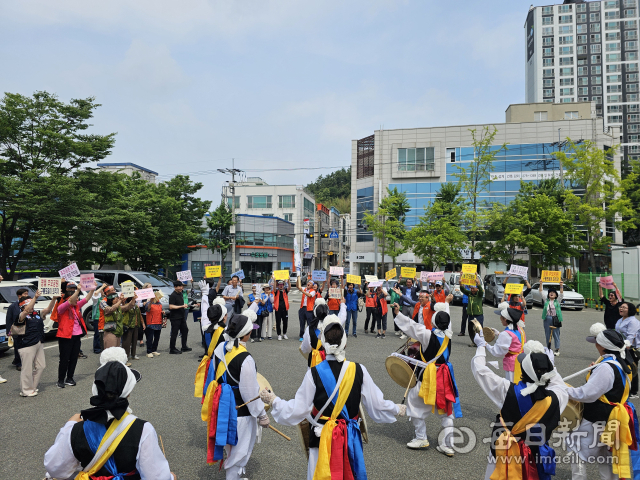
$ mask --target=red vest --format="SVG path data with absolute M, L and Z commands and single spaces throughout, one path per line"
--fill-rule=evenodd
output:
M 147 325 L 162 325 L 162 305 L 158 303 L 147 304 L 147 310 L 146 317 Z
M 64 313 L 57 312 L 58 306 L 56 307 L 58 326 L 56 337 L 63 338 L 71 338 L 76 315 L 84 335 L 87 331 L 86 326 L 81 312 L 81 308 L 78 306 L 81 301 L 80 299 L 75 306 L 70 304 Z
M 445 303 L 446 299 L 446 295 L 447 296 L 444 289 L 443 289 L 439 292 L 436 290 L 433 291 L 433 295 L 437 303 Z
M 366 295 L 366 299 L 365 306 L 368 307 L 375 307 L 376 305 L 376 298 L 375 293 L 373 294 L 367 293 Z
M 281 291 L 277 290 L 274 293 L 274 298 L 275 296 L 274 303 L 274 310 L 277 311 L 279 310 L 279 299 L 281 295 L 278 293 Z M 282 296 L 284 299 L 285 305 L 287 310 L 289 309 L 289 305 L 288 298 L 286 290 L 282 289 Z
M 432 323 L 431 321 L 433 313 L 431 309 L 431 304 L 432 303 L 428 302 L 423 308 L 423 321 L 426 328 L 430 330 L 432 329 Z M 416 303 L 413 314 L 413 319 L 417 321 L 418 317 L 419 308 L 421 307 L 420 303 Z
M 103 309 L 99 306 L 99 324 L 98 326 L 99 330 L 103 330 L 105 321 Z M 101 297 L 100 301 L 106 301 L 106 297 L 102 298 Z
M 386 299 L 387 298 L 383 297 L 381 299 L 380 297 L 380 302 L 382 314 L 382 316 L 386 315 L 388 311 L 388 307 L 387 304 Z
M 340 299 L 330 298 L 327 303 L 329 310 L 339 310 L 340 308 Z
M 315 302 L 315 297 L 316 293 L 315 289 L 311 288 L 310 290 L 305 289 L 304 291 L 308 293 L 313 293 L 313 296 L 309 297 L 308 297 L 303 293 L 301 301 L 300 308 L 304 308 L 304 303 L 305 297 L 307 300 L 307 311 L 313 311 L 314 306 Z

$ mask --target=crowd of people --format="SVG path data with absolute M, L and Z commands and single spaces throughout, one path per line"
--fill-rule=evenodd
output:
M 445 282 L 422 283 L 416 278 L 393 283 L 389 289 L 355 285 L 334 279 L 330 280 L 331 296 L 325 282 L 290 285 L 289 281 L 272 279 L 264 285 L 253 285 L 246 298 L 241 280 L 235 275 L 223 289 L 222 278 L 199 281 L 200 301 L 190 299 L 182 282 L 175 282 L 167 314 L 160 303 L 161 293 L 145 301 L 118 293 L 111 284 L 81 294 L 75 282 L 63 282 L 63 295 L 53 298 L 44 310 L 34 311 L 40 292 L 30 297 L 27 290 L 18 290 L 9 326 L 21 365 L 21 396 L 37 396 L 40 377 L 45 366 L 43 319 L 50 314 L 58 321 L 58 387 L 75 386 L 74 371 L 81 354 L 80 341 L 87 332 L 82 313 L 83 306 L 91 301 L 91 318 L 94 325 L 94 352 L 101 354 L 89 409 L 70 418 L 44 459 L 49 478 L 69 478 L 81 470 L 88 479 L 136 473 L 141 478 L 175 479 L 158 447 L 155 429 L 131 414 L 127 399 L 141 374 L 129 367 L 138 359 L 136 348 L 146 335 L 147 357 L 155 358 L 162 329 L 171 323 L 169 354 L 188 352 L 188 313 L 193 310 L 204 350 L 195 378 L 195 396 L 201 400 L 201 419 L 207 423 L 207 463 L 223 462 L 227 479 L 241 480 L 261 428 L 273 428 L 264 408 L 268 406 L 275 422 L 305 429 L 309 440 L 307 478 L 366 478 L 359 421 L 362 405 L 373 422 L 392 423 L 399 417 L 410 417 L 415 433 L 407 448 L 428 448 L 427 423 L 432 414 L 439 417 L 442 429 L 436 450 L 449 458 L 454 456 L 453 429 L 455 421 L 463 415 L 451 351 L 452 325 L 449 306 L 454 298 Z M 526 339 L 528 280 L 523 294 L 505 294 L 495 313 L 505 330 L 489 329 L 496 341 L 485 337 L 482 281 L 463 287 L 463 322 L 458 336 L 468 333 L 476 350 L 470 369 L 480 388 L 498 408 L 485 478 L 510 478 L 514 469 L 548 479 L 555 454 L 548 442 L 570 400 L 584 403 L 584 413 L 576 431 L 585 434 L 573 444 L 572 479 L 586 479 L 586 464 L 597 458 L 601 479 L 631 478 L 640 461 L 637 414 L 629 399 L 638 398 L 638 349 L 640 345 L 640 322 L 636 317 L 636 307 L 623 299 L 616 285 L 612 292 L 599 292 L 605 307 L 603 323 L 592 324 L 587 341 L 595 345 L 598 355 L 583 387 L 568 387 L 555 368 L 555 357 L 559 355 L 563 288 L 542 288 L 544 342 Z M 418 342 L 418 355 L 413 361 L 414 386 L 409 385 L 402 405 L 387 401 L 363 365 L 346 360 L 345 350 L 349 335 L 355 339 L 358 313 L 365 308 L 364 332 L 384 340 L 388 321 L 393 321 L 395 335 Z M 300 350 L 307 358 L 308 370 L 293 400 L 280 399 L 271 389 L 261 388 L 255 364 L 247 348 L 250 343 L 272 339 L 275 328 L 278 340 L 286 340 L 291 288 L 302 293 L 298 309 Z M 501 360 L 502 376 L 486 367 L 486 353 Z M 338 466 L 330 457 L 335 448 L 344 449 L 344 457 Z M 526 461 L 522 464 L 510 460 L 521 455 Z M 608 441 L 614 429 L 617 442 Z

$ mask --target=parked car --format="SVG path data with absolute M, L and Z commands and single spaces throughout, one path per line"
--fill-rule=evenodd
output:
M 4 352 L 10 348 L 8 344 L 8 338 L 6 328 L 6 313 L 0 313 L 0 353 Z
M 308 276 L 306 272 L 302 272 L 302 273 L 295 271 L 297 272 L 290 272 L 290 284 L 294 286 L 297 282 L 298 276 L 299 274 L 300 276 L 301 285 L 306 285 L 308 280 Z
M 561 303 L 561 308 L 573 308 L 578 311 L 580 311 L 584 308 L 585 302 L 584 297 L 573 289 L 565 286 L 563 292 L 563 299 Z M 532 286 L 532 290 L 527 297 L 527 304 L 543 306 L 544 304 L 539 288 L 540 283 L 537 283 Z M 543 283 L 543 289 L 547 292 L 549 287 L 552 287 L 559 291 L 559 284 L 555 283 Z
M 455 305 L 462 305 L 463 296 L 464 296 L 460 289 L 460 282 L 461 272 L 455 272 L 450 275 L 448 283 L 450 291 L 453 294 L 454 298 L 452 302 Z M 486 288 L 483 281 L 483 299 L 486 298 Z
M 17 281 L 3 281 L 0 285 L 0 312 L 5 318 L 8 307 L 18 299 L 16 293 L 18 289 L 25 288 L 29 290 L 29 295 L 33 297 L 35 294 L 36 290 L 31 284 Z M 49 304 L 51 297 L 41 295 L 35 305 L 35 310 L 44 310 Z M 53 322 L 48 316 L 44 320 L 44 326 L 45 334 L 57 331 L 57 322 Z
M 491 303 L 496 308 L 501 301 L 504 294 L 504 288 L 503 283 L 506 277 L 508 283 L 522 284 L 525 285 L 525 279 L 519 276 L 504 274 L 490 274 L 485 276 L 484 280 L 485 286 L 485 302 Z M 529 301 L 527 304 L 528 307 L 532 305 Z

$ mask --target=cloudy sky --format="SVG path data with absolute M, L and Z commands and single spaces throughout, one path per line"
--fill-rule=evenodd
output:
M 231 160 L 249 176 L 260 176 L 270 183 L 306 183 L 338 166 L 349 166 L 351 141 L 371 134 L 377 128 L 404 128 L 503 121 L 507 105 L 524 101 L 524 60 L 523 27 L 531 1 L 515 0 L 491 1 L 371 0 L 126 0 L 26 0 L 0 3 L 0 79 L 3 90 L 28 95 L 39 89 L 54 92 L 63 100 L 93 96 L 102 104 L 93 122 L 97 133 L 117 132 L 116 145 L 108 162 L 133 162 L 158 172 L 164 180 L 174 175 L 231 167 Z M 218 203 L 224 175 L 217 173 L 192 176 L 205 184 L 201 196 Z M 299 168 L 320 167 L 324 169 L 269 172 L 269 168 Z

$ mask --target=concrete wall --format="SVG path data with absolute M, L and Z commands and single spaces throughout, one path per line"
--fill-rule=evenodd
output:
M 554 121 L 565 120 L 565 112 L 578 112 L 579 119 L 584 119 L 595 118 L 595 102 L 557 103 L 544 103 L 517 104 L 509 106 L 506 111 L 506 123 L 516 123 L 535 122 L 535 112 L 547 112 L 547 121 Z

